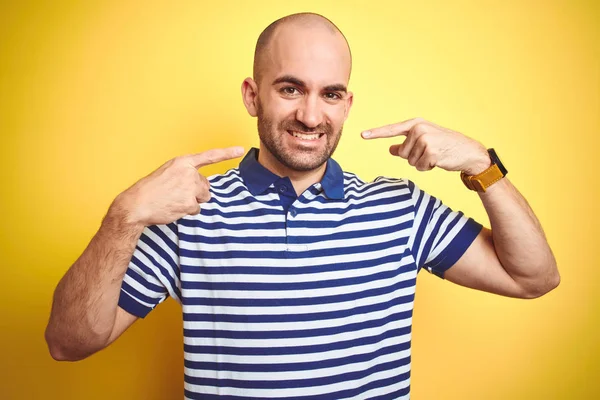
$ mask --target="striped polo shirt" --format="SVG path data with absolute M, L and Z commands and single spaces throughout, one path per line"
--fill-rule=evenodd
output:
M 367 184 L 352 173 L 344 172 L 333 159 L 329 159 L 323 179 L 297 197 L 289 178 L 276 176 L 257 162 L 258 149 L 252 149 L 237 168 L 209 178 L 212 198 L 202 208 L 199 215 L 184 217 L 171 224 L 147 227 L 140 238 L 123 281 L 119 305 L 132 314 L 143 317 L 169 296 L 181 303 L 184 323 L 184 394 L 186 399 L 293 399 L 297 400 L 378 399 L 409 399 L 411 360 L 411 327 L 417 272 L 423 268 L 440 276 L 459 259 L 480 231 L 481 225 L 459 212 L 453 211 L 409 181 L 380 177 Z

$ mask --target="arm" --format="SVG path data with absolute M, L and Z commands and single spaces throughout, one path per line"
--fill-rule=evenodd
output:
M 50 320 L 45 335 L 51 356 L 58 361 L 68 360 L 72 361 L 82 359 L 109 345 L 138 318 L 117 307 L 122 279 L 144 226 L 127 221 L 127 215 L 116 199 L 104 219 L 100 228 L 83 253 L 60 281 L 55 290 Z
M 448 280 L 461 285 L 493 293 L 520 298 L 533 298 L 541 296 L 558 286 L 560 278 L 555 259 L 547 242 L 541 226 L 535 215 L 525 199 L 506 177 L 488 188 L 486 192 L 479 194 L 488 215 L 492 230 L 484 228 L 473 243 L 453 267 L 447 270 L 444 277 Z
M 556 263 L 539 222 L 527 202 L 506 177 L 479 194 L 489 217 L 492 229 L 484 228 L 460 259 L 451 268 L 446 271 L 444 277 L 453 282 L 472 288 L 513 297 L 532 298 L 540 296 L 556 287 L 560 280 Z M 363 132 L 363 137 L 369 139 L 382 137 L 407 136 L 402 144 L 390 146 L 391 154 L 408 160 L 409 164 L 421 171 L 427 171 L 437 166 L 448 171 L 464 171 L 468 174 L 473 175 L 485 170 L 491 163 L 485 147 L 476 141 L 461 134 L 419 118 Z
M 118 307 L 121 285 L 138 241 L 146 226 L 172 223 L 184 216 L 198 214 L 200 210 L 200 204 L 210 199 L 208 180 L 198 173 L 197 169 L 206 165 L 237 157 L 243 154 L 243 148 L 235 148 L 212 150 L 194 155 L 181 157 L 171 160 L 118 196 L 111 206 L 98 231 L 86 249 L 61 280 L 55 290 L 52 309 L 45 336 L 52 357 L 58 360 L 77 360 L 82 359 L 106 347 L 122 334 L 138 318 Z

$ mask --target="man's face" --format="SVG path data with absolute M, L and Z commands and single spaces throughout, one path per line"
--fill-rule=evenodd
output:
M 310 171 L 322 166 L 333 153 L 340 139 L 344 122 L 347 117 L 352 101 L 352 94 L 346 90 L 350 72 L 350 56 L 344 38 L 325 29 L 284 28 L 273 37 L 258 86 L 257 106 L 258 128 L 262 152 L 267 151 L 284 167 L 297 171 Z

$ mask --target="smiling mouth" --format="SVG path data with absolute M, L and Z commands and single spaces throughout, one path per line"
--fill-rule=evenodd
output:
M 303 133 L 295 131 L 291 131 L 290 130 L 286 131 L 291 135 L 302 140 L 307 140 L 307 141 L 320 139 L 319 138 L 324 135 L 324 133 Z

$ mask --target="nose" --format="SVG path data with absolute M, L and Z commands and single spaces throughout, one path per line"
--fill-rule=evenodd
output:
M 320 108 L 318 96 L 306 96 L 299 105 L 296 114 L 296 119 L 304 124 L 307 128 L 315 128 L 320 125 L 323 121 L 323 110 Z

